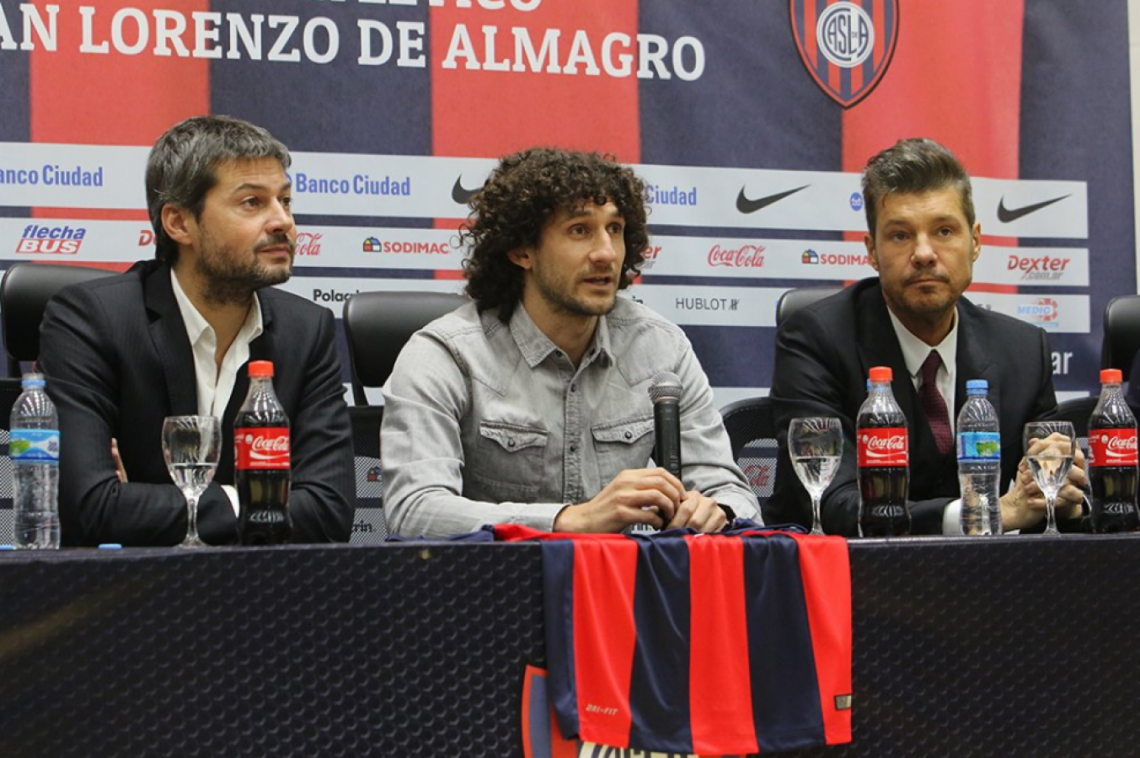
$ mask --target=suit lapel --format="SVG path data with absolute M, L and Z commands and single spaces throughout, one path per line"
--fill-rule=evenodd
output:
M 917 419 L 917 397 L 891 322 L 878 280 L 874 279 L 871 286 L 857 296 L 856 302 L 858 323 L 857 332 L 857 342 L 864 379 L 868 374 L 870 368 L 877 366 L 889 366 L 893 371 L 892 390 L 898 403 L 906 418 L 911 421 L 912 432 L 915 425 L 913 419 Z
M 160 264 L 144 275 L 144 296 L 150 320 L 149 331 L 152 344 L 163 367 L 171 415 L 192 415 L 198 412 L 196 376 L 193 354 L 184 323 L 173 292 L 170 269 L 166 264 Z
M 262 317 L 262 334 L 250 343 L 250 354 L 249 361 L 262 360 L 272 360 L 273 353 L 272 311 L 265 297 L 259 296 L 259 301 Z M 248 362 L 238 368 L 233 390 L 223 416 L 223 430 L 231 430 L 235 428 L 236 416 L 248 394 L 249 388 Z M 233 438 L 232 434 L 224 441 L 222 456 L 216 476 L 220 481 L 229 482 L 233 480 L 234 453 L 233 448 Z
M 956 415 L 967 400 L 966 381 L 974 379 L 985 379 L 989 385 L 989 398 L 1000 415 L 999 399 L 1000 395 L 1000 375 L 990 357 L 993 353 L 989 343 L 988 335 L 981 322 L 981 316 L 976 307 L 963 298 L 958 305 L 959 324 L 957 352 L 957 371 L 955 383 Z

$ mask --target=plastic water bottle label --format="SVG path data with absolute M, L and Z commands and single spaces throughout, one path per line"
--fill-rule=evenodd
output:
M 958 458 L 968 460 L 1000 460 L 1000 435 L 996 432 L 962 432 L 957 435 L 958 451 Z
M 10 457 L 13 461 L 28 462 L 59 463 L 59 431 L 44 429 L 12 429 L 10 433 L 10 440 L 9 447 Z

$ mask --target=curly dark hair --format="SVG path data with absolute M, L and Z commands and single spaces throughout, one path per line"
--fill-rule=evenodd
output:
M 592 202 L 601 205 L 611 200 L 625 219 L 625 253 L 618 288 L 628 287 L 639 273 L 648 244 L 644 183 L 628 168 L 618 164 L 612 156 L 550 148 L 532 148 L 503 157 L 482 188 L 469 202 L 473 213 L 461 230 L 461 241 L 470 248 L 464 264 L 468 295 L 475 301 L 480 312 L 498 306 L 501 321 L 508 322 L 523 294 L 524 271 L 508 259 L 508 252 L 523 248 L 536 246 L 548 221 L 556 212 Z

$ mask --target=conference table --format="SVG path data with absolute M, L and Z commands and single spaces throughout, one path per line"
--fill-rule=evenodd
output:
M 525 543 L 411 543 L 370 546 L 293 546 L 262 548 L 75 550 L 0 553 L 0 756 L 434 756 L 523 756 L 522 699 L 525 667 L 545 662 L 540 545 Z M 804 756 L 1134 756 L 1140 749 L 1137 630 L 1140 626 L 1140 536 L 1074 536 L 1061 537 L 927 538 L 852 541 L 854 743 L 787 754 Z

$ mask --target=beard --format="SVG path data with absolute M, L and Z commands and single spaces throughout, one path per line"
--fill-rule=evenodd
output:
M 203 239 L 203 251 L 195 260 L 196 273 L 210 284 L 203 296 L 209 301 L 218 304 L 247 303 L 252 293 L 259 289 L 283 283 L 289 279 L 293 262 L 294 242 L 284 233 L 263 238 L 249 253 L 241 253 L 227 247 L 216 245 L 207 234 Z M 289 245 L 289 263 L 283 266 L 279 265 L 273 266 L 265 264 L 259 259 L 258 252 L 269 247 Z
M 534 282 L 539 292 L 553 311 L 578 316 L 597 316 L 609 314 L 616 305 L 616 287 L 608 296 L 588 298 L 580 297 L 575 294 L 575 282 L 572 276 L 561 277 L 547 276 L 541 268 L 535 268 Z M 605 272 L 618 281 L 620 273 Z

